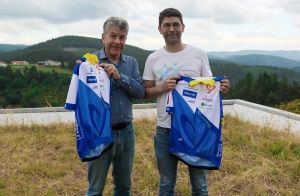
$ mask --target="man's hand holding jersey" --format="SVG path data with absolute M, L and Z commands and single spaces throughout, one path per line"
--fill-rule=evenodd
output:
M 228 79 L 224 79 L 219 82 L 221 82 L 220 91 L 223 95 L 227 94 L 230 88 L 230 83 Z M 225 78 L 227 77 L 225 76 L 224 76 Z
M 101 63 L 99 66 L 103 67 L 103 68 L 107 74 L 109 78 L 110 77 L 113 78 L 115 80 L 119 80 L 121 79 L 121 75 L 120 74 L 114 65 L 112 64 Z
M 111 77 L 115 80 L 119 80 L 121 79 L 121 75 L 120 74 L 117 70 L 115 66 L 112 64 L 100 63 L 102 64 L 99 64 L 100 67 L 104 67 L 103 68 L 107 74 L 109 76 L 107 77 Z M 79 64 L 83 62 L 80 60 L 76 60 L 76 64 Z
M 161 90 L 159 91 L 164 92 L 168 92 L 175 89 L 176 85 L 176 80 L 181 78 L 179 77 L 181 76 L 172 76 L 170 77 L 169 77 L 163 80 L 161 84 L 159 86 Z

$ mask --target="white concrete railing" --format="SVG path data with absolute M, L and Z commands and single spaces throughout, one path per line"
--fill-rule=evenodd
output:
M 261 105 L 241 100 L 223 100 L 224 110 L 224 114 L 235 116 L 244 121 L 248 121 L 254 124 L 261 126 L 265 126 L 274 129 L 274 130 L 287 131 L 294 133 L 300 134 L 300 115 L 293 113 Z M 231 105 L 231 107 L 226 107 L 227 105 Z
M 241 100 L 223 100 L 223 106 L 225 117 L 226 119 L 226 115 L 236 116 L 240 119 L 245 121 L 249 121 L 254 124 L 261 126 L 266 126 L 275 129 L 283 131 L 289 131 L 295 133 L 300 133 L 300 115 L 269 107 L 264 106 Z M 49 107 L 47 108 L 31 108 L 9 109 L 0 109 L 0 126 L 14 125 L 18 125 L 22 124 L 26 125 L 39 124 L 64 123 L 74 123 L 74 112 L 66 110 L 61 107 Z M 156 118 L 156 104 L 133 104 L 133 115 L 135 119 L 141 118 L 143 117 Z
M 15 125 L 25 125 L 42 124 L 63 123 L 75 123 L 75 116 L 74 111 L 65 110 L 63 107 L 46 107 L 44 108 L 30 108 L 8 109 L 0 109 L 0 126 Z M 133 104 L 133 117 L 136 118 L 146 117 L 151 118 L 156 118 L 156 104 Z

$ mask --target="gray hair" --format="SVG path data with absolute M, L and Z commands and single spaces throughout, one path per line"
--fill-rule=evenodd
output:
M 124 19 L 120 17 L 119 17 L 112 16 L 110 17 L 104 22 L 103 27 L 103 32 L 104 34 L 108 33 L 108 29 L 111 27 L 116 27 L 120 29 L 122 29 L 126 31 L 126 35 L 128 34 L 129 28 L 128 22 Z

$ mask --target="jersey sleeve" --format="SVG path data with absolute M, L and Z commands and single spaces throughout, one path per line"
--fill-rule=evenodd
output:
M 64 108 L 68 110 L 73 110 L 73 112 L 76 108 L 76 102 L 78 87 L 79 74 L 79 70 L 80 64 L 77 64 L 74 69 L 74 73 L 73 73 L 71 81 L 68 92 L 66 100 L 65 106 Z

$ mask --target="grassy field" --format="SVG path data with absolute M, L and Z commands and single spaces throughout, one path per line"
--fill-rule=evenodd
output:
M 214 171 L 208 171 L 208 183 L 210 195 L 226 196 L 231 195 L 287 195 L 291 196 L 300 195 L 300 141 L 299 137 L 287 132 L 277 132 L 268 128 L 260 128 L 254 125 L 243 122 L 234 117 L 226 116 L 226 123 L 223 130 L 223 159 L 220 170 Z M 0 174 L 0 195 L 26 195 L 30 196 L 35 195 L 71 195 L 85 195 L 87 185 L 86 174 L 86 163 L 80 162 L 75 146 L 75 133 L 73 124 L 57 124 L 49 126 L 16 126 L 0 127 L 0 155 L 1 159 Z M 132 196 L 145 196 L 158 195 L 159 177 L 156 165 L 153 146 L 153 138 L 155 131 L 155 120 L 143 119 L 135 120 L 136 152 L 133 174 Z M 180 164 L 176 189 L 176 196 L 191 195 L 190 185 L 187 168 L 184 164 Z M 112 195 L 113 184 L 111 174 L 109 174 L 104 195 Z
M 59 66 L 43 66 L 34 64 L 30 64 L 30 65 L 11 65 L 12 70 L 15 71 L 16 69 L 20 69 L 23 73 L 23 71 L 25 67 L 26 66 L 27 66 L 28 70 L 31 66 L 36 66 L 38 71 L 41 71 L 46 73 L 49 72 L 51 73 L 53 69 L 54 70 L 58 73 L 61 74 L 61 73 L 65 74 L 69 74 L 71 76 L 73 74 L 73 70 L 71 70 L 67 68 L 62 68 Z M 75 66 L 75 61 L 74 64 Z

